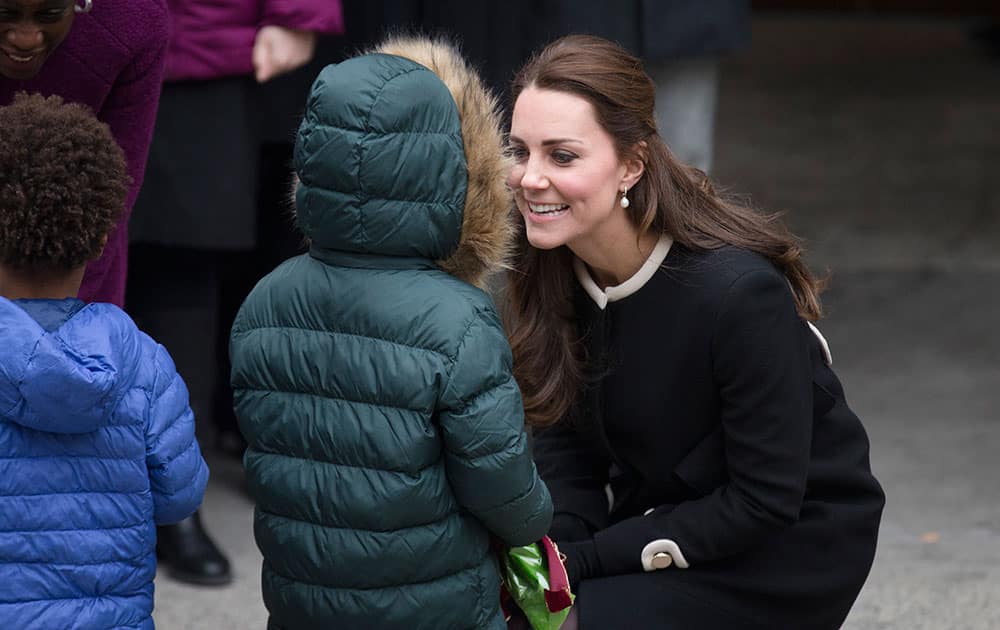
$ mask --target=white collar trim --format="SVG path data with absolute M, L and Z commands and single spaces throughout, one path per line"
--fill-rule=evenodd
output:
M 673 242 L 672 238 L 665 234 L 661 237 L 648 258 L 636 273 L 619 285 L 610 286 L 603 290 L 594 281 L 585 263 L 577 257 L 574 258 L 573 265 L 575 274 L 579 283 L 600 309 L 604 310 L 609 302 L 617 301 L 635 293 L 645 285 L 655 274 L 668 254 Z

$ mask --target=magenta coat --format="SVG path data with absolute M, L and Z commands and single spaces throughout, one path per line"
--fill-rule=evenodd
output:
M 110 237 L 101 258 L 87 266 L 80 293 L 81 299 L 123 305 L 127 259 L 127 221 L 142 181 L 161 88 L 166 50 L 169 39 L 169 20 L 165 0 L 94 0 L 92 12 L 77 16 L 68 36 L 47 61 L 38 75 L 25 82 L 0 77 L 0 105 L 9 104 L 17 91 L 37 92 L 47 95 L 60 95 L 67 101 L 85 104 L 95 111 L 99 119 L 108 124 L 115 138 L 124 151 L 132 184 L 128 193 L 125 213 Z
M 253 74 L 252 50 L 257 30 L 262 26 L 273 25 L 300 30 L 331 34 L 342 33 L 344 27 L 340 0 L 168 0 L 172 19 L 173 35 L 168 55 L 166 77 L 168 81 L 192 79 L 208 79 Z

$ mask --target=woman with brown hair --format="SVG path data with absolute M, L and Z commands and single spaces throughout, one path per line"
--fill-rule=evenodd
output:
M 821 282 L 806 269 L 798 242 L 777 220 L 715 193 L 705 173 L 677 162 L 658 134 L 654 118 L 654 87 L 637 59 L 606 39 L 571 35 L 549 45 L 522 69 L 515 81 L 510 150 L 516 162 L 508 182 L 515 193 L 521 229 L 508 286 L 508 322 L 516 376 L 523 393 L 527 419 L 536 427 L 535 458 L 552 494 L 556 513 L 550 534 L 567 556 L 567 567 L 578 596 L 576 616 L 580 628 L 836 628 L 843 622 L 871 568 L 884 496 L 869 467 L 869 442 L 860 421 L 847 406 L 825 342 L 811 323 L 820 317 Z

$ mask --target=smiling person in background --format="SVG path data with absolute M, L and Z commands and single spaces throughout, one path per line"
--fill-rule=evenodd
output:
M 16 92 L 35 92 L 88 106 L 111 130 L 113 136 L 124 152 L 131 182 L 125 208 L 100 257 L 87 265 L 80 293 L 83 301 L 109 302 L 123 307 L 127 261 L 127 225 L 130 213 L 142 182 L 162 82 L 169 28 L 166 0 L 61 0 L 0 0 L 0 105 L 10 104 Z
M 72 4 L 70 0 L 53 2 L 36 1 L 33 11 L 31 2 L 7 2 L 0 4 L 0 19 L 9 26 L 4 30 L 5 38 L 0 50 L 4 54 L 0 58 L 0 71 L 5 77 L 16 80 L 29 80 L 37 75 L 52 52 L 61 44 L 68 34 L 73 23 L 76 11 L 71 11 Z M 31 19 L 18 19 L 20 14 L 33 14 Z
M 589 36 L 571 36 L 552 43 L 525 67 L 515 81 L 510 150 L 517 162 L 507 183 L 514 190 L 522 227 L 509 280 L 510 333 L 515 375 L 524 395 L 527 420 L 536 426 L 535 458 L 556 508 L 550 535 L 560 546 L 577 598 L 574 611 L 582 628 L 831 629 L 841 625 L 872 567 L 884 495 L 869 466 L 869 442 L 861 422 L 848 406 L 824 341 L 810 322 L 819 318 L 821 284 L 805 265 L 799 243 L 778 220 L 717 194 L 703 172 L 676 160 L 658 133 L 654 115 L 654 88 L 640 61 L 609 41 Z

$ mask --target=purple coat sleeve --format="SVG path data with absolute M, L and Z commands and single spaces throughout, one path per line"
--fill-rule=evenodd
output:
M 325 34 L 339 34 L 344 32 L 344 25 L 342 9 L 340 0 L 264 0 L 261 26 L 274 25 L 306 31 L 312 31 Z
M 126 212 L 130 213 L 141 186 L 154 126 L 164 73 L 166 52 L 169 41 L 169 17 L 164 13 L 162 19 L 149 24 L 154 28 L 146 33 L 146 47 L 140 50 L 128 69 L 121 75 L 109 94 L 99 116 L 109 127 L 125 153 L 129 174 L 132 179 L 126 203 Z
M 117 226 L 110 235 L 102 257 L 87 266 L 79 297 L 86 301 L 110 302 L 122 307 L 124 303 L 128 243 L 127 222 L 142 183 L 154 126 L 164 72 L 166 54 L 170 33 L 169 16 L 164 6 L 161 12 L 148 14 L 140 46 L 135 52 L 135 56 L 118 77 L 98 113 L 98 117 L 110 127 L 112 133 L 124 152 L 131 181 L 124 212 Z M 159 7 L 159 3 L 150 3 L 150 7 Z

